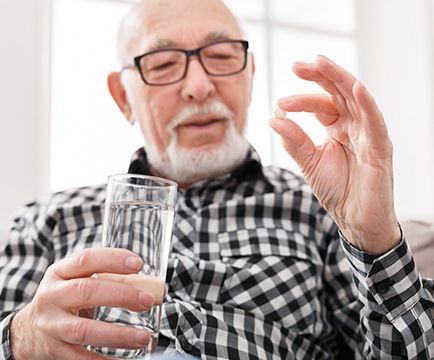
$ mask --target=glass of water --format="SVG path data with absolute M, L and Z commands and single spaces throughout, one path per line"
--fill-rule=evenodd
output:
M 157 346 L 161 312 L 161 304 L 164 294 L 164 286 L 170 247 L 177 189 L 177 183 L 162 178 L 131 174 L 121 174 L 109 176 L 103 226 L 102 245 L 106 247 L 125 248 L 130 250 L 142 257 L 144 265 L 141 271 L 137 274 L 126 275 L 116 274 L 98 274 L 97 276 L 103 277 L 118 281 L 123 281 L 142 288 L 154 295 L 156 305 L 147 311 L 137 312 L 122 308 L 117 308 L 102 306 L 96 308 L 94 318 L 105 322 L 148 330 L 151 335 L 151 341 L 147 347 L 140 349 L 120 349 L 105 347 L 94 347 L 92 350 L 107 357 L 129 359 L 148 359 Z

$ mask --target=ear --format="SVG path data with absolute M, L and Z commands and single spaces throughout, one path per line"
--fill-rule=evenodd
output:
M 254 54 L 249 52 L 248 54 L 250 58 L 250 66 L 248 70 L 250 71 L 251 83 L 250 88 L 251 86 L 250 93 L 250 102 L 252 101 L 253 83 L 254 76 L 255 72 L 255 67 Z
M 107 82 L 108 88 L 111 95 L 114 100 L 118 106 L 120 110 L 131 125 L 135 124 L 134 123 L 134 119 L 132 117 L 131 111 L 128 100 L 126 92 L 121 80 L 121 72 L 112 72 L 108 75 Z
M 252 76 L 254 75 L 255 71 L 255 63 L 254 54 L 251 52 L 249 52 L 250 60 L 251 64 L 251 68 L 250 70 L 252 74 Z

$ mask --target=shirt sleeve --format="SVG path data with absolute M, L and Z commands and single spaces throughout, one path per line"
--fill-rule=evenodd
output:
M 9 360 L 13 360 L 13 356 L 11 350 L 9 338 L 9 332 L 12 315 L 9 315 L 3 319 L 0 323 L 1 339 L 1 351 L 0 355 L 3 355 L 2 359 Z
M 1 340 L 1 349 L 0 358 L 13 359 L 11 352 L 9 338 L 9 328 L 11 320 L 15 311 L 25 305 L 33 296 L 50 262 L 49 250 L 44 245 L 44 238 L 42 234 L 38 234 L 36 228 L 39 221 L 36 215 L 39 206 L 36 202 L 24 207 L 18 211 L 11 227 L 8 244 L 0 250 L 0 331 L 2 335 Z
M 407 243 L 404 237 L 397 246 L 385 254 L 381 255 L 374 255 L 365 253 L 355 248 L 340 234 L 343 247 L 351 266 L 355 283 L 359 291 L 359 297 L 364 306 L 361 315 L 362 329 L 366 337 L 365 351 L 364 359 L 434 359 L 434 281 L 430 279 L 422 279 L 416 268 L 415 263 Z

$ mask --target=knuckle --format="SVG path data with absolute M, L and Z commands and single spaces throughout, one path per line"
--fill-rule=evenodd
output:
M 52 303 L 52 299 L 47 292 L 42 291 L 37 293 L 31 301 L 28 306 L 30 306 L 32 324 L 36 327 L 42 329 L 47 325 L 47 318 L 52 312 L 53 305 Z
M 83 344 L 85 343 L 89 333 L 90 329 L 88 323 L 85 321 L 80 321 L 72 325 L 71 332 L 72 339 L 73 343 L 78 344 Z
M 120 285 L 118 288 L 117 295 L 119 299 L 131 299 L 134 297 L 135 293 L 135 289 L 128 285 L 122 284 L 118 284 Z
M 97 288 L 97 284 L 90 284 L 88 280 L 89 279 L 84 278 L 82 279 L 77 279 L 71 282 L 71 286 L 73 286 L 80 303 L 80 305 L 88 304 L 92 305 L 91 298 L 92 300 L 92 295 L 97 291 L 96 286 Z
M 44 353 L 48 359 L 56 359 L 57 354 L 58 350 L 57 346 L 55 346 L 52 342 L 46 341 L 43 344 Z
M 46 270 L 43 278 L 45 278 L 52 277 L 55 272 L 55 268 L 56 266 L 55 264 L 51 264 Z
M 90 249 L 85 249 L 85 250 L 73 253 L 71 256 L 72 261 L 76 267 L 85 267 L 90 263 L 91 253 L 89 250 Z

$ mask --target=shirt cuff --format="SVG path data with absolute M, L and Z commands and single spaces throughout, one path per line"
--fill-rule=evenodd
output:
M 408 245 L 403 235 L 399 244 L 386 253 L 381 255 L 369 254 L 362 251 L 351 245 L 340 232 L 340 237 L 342 246 L 352 268 L 356 286 L 358 287 L 360 300 L 367 306 L 377 313 L 384 315 L 392 322 L 406 312 L 412 309 L 419 301 L 421 297 L 422 282 L 415 266 L 415 263 Z
M 1 336 L 1 349 L 0 358 L 3 359 L 7 360 L 11 360 L 15 359 L 13 357 L 11 348 L 10 343 L 10 329 L 11 321 L 15 313 L 13 313 L 6 317 L 0 322 Z

